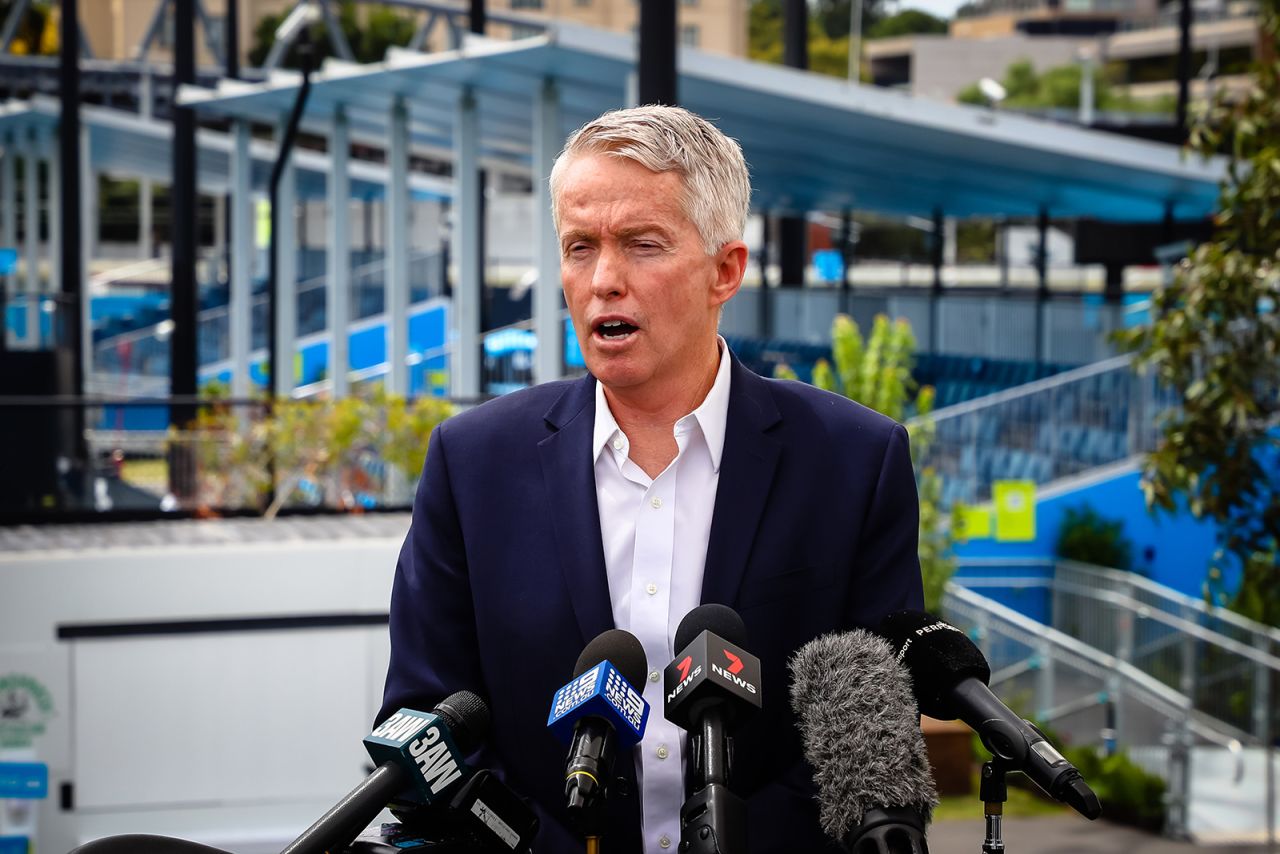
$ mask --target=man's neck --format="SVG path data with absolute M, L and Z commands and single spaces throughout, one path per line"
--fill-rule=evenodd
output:
M 698 408 L 713 387 L 719 370 L 720 354 L 717 341 L 711 360 L 697 376 L 687 380 L 679 387 L 650 388 L 645 390 L 604 388 L 604 395 L 615 421 L 630 442 L 630 457 L 653 479 L 663 472 L 679 452 L 674 433 L 675 423 Z
M 718 374 L 721 356 L 717 339 L 712 349 L 710 359 L 705 361 L 696 375 L 687 375 L 678 382 L 661 387 L 615 389 L 605 385 L 604 393 L 611 412 L 620 429 L 630 437 L 633 429 L 647 431 L 665 429 L 669 432 L 677 421 L 697 409 L 705 399 L 713 386 Z

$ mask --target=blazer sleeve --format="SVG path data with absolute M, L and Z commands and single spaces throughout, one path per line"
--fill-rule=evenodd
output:
M 906 428 L 896 423 L 889 434 L 874 491 L 856 550 L 858 579 L 855 595 L 848 608 L 846 628 L 860 627 L 875 628 L 885 614 L 902 609 L 923 609 L 923 589 L 918 551 L 919 521 L 919 503 Z
M 480 665 L 470 582 L 459 511 L 456 506 L 449 468 L 445 424 L 434 428 L 414 501 L 411 526 L 399 555 L 391 597 L 389 622 L 391 653 L 382 704 L 376 720 L 380 722 L 402 707 L 429 711 L 439 700 L 465 688 L 487 698 Z

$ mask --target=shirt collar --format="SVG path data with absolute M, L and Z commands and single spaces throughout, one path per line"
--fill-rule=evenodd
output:
M 721 359 L 713 385 L 700 405 L 692 413 L 679 420 L 694 419 L 701 430 L 711 458 L 713 470 L 718 473 L 722 458 L 727 420 L 731 367 L 731 360 L 726 342 L 721 336 L 716 336 Z M 593 437 L 591 450 L 593 463 L 598 460 L 602 451 L 620 430 L 607 402 L 602 384 L 597 380 L 595 389 L 596 403 Z

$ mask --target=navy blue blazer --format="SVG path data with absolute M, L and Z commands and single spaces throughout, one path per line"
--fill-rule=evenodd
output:
M 493 721 L 486 751 L 476 762 L 499 769 L 511 787 L 534 802 L 543 821 L 534 850 L 557 854 L 581 850 L 582 842 L 568 827 L 563 807 L 564 747 L 544 728 L 553 692 L 566 682 L 584 645 L 613 625 L 590 452 L 595 406 L 595 379 L 589 376 L 518 391 L 456 416 L 438 426 L 431 438 L 409 531 L 398 560 L 390 611 L 391 657 L 379 722 L 401 707 L 429 709 L 442 697 L 465 687 L 488 699 Z M 811 772 L 804 764 L 790 703 L 786 660 L 802 644 L 825 632 L 873 626 L 890 610 L 923 607 L 917 549 L 918 503 L 905 428 L 859 404 L 801 383 L 762 379 L 733 359 L 725 445 L 706 560 L 701 602 L 727 604 L 741 614 L 748 633 L 747 648 L 761 659 L 763 710 L 737 736 L 732 788 L 748 800 L 752 854 L 823 850 Z M 632 756 L 618 756 L 610 804 L 611 825 L 602 847 L 612 854 L 639 854 L 641 822 Z

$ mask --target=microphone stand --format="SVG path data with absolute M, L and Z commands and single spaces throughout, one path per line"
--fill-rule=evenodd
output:
M 1008 766 L 994 758 L 984 763 L 982 769 L 979 795 L 984 804 L 986 835 L 983 843 L 982 854 L 1005 854 L 1005 849 L 1002 830 L 1003 820 L 1003 807 L 1007 799 L 1007 777 Z
M 746 803 L 728 788 L 730 768 L 731 740 L 725 733 L 723 717 L 718 710 L 711 710 L 702 716 L 699 731 L 690 738 L 694 763 L 690 795 L 682 806 L 680 814 L 681 829 L 680 854 L 746 854 Z

